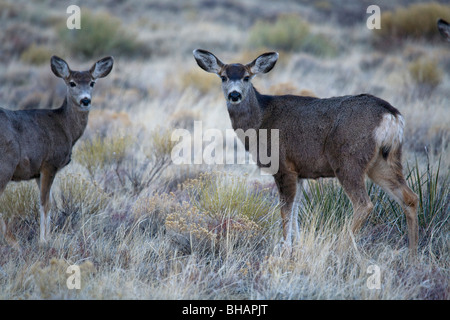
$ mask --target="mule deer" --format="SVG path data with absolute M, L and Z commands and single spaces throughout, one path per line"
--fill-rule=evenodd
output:
M 198 65 L 207 72 L 215 73 L 222 79 L 222 89 L 226 99 L 228 112 L 234 130 L 265 129 L 269 132 L 273 129 L 279 129 L 279 171 L 273 175 L 279 192 L 284 240 L 291 243 L 292 219 L 297 229 L 297 218 L 293 219 L 294 215 L 293 205 L 296 198 L 298 180 L 306 178 L 337 177 L 352 203 L 354 214 L 351 228 L 354 234 L 359 230 L 372 210 L 373 206 L 367 193 L 364 180 L 367 175 L 403 206 L 407 219 L 410 252 L 414 255 L 418 246 L 417 196 L 407 185 L 402 172 L 401 153 L 404 119 L 398 110 L 382 99 L 367 94 L 353 95 L 320 99 L 321 98 L 288 95 L 274 96 L 260 94 L 253 86 L 250 81 L 256 74 L 269 72 L 275 65 L 278 59 L 278 53 L 272 52 L 262 54 L 253 61 L 245 65 L 239 63 L 225 64 L 209 51 L 198 49 L 192 52 Z M 249 145 L 241 139 L 248 151 Z M 257 165 L 261 165 L 257 158 Z
M 0 108 L 0 124 L 2 128 L 0 135 L 0 197 L 9 181 L 16 181 L 36 179 L 40 190 L 40 242 L 45 244 L 50 232 L 50 190 L 56 173 L 70 162 L 72 150 L 74 145 L 84 132 L 88 121 L 88 115 L 91 108 L 91 96 L 95 81 L 108 75 L 113 68 L 113 57 L 107 57 L 98 61 L 87 71 L 73 71 L 63 59 L 53 56 L 51 60 L 51 69 L 56 76 L 63 79 L 67 87 L 67 93 L 61 107 L 57 109 L 41 109 L 12 111 Z
M 443 37 L 448 41 L 450 41 L 450 24 L 444 20 L 442 19 L 438 19 L 437 25 L 438 27 L 438 29 Z

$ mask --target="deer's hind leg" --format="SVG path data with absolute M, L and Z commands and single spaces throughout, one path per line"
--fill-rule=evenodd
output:
M 373 205 L 368 195 L 365 184 L 365 174 L 363 170 L 357 170 L 358 166 L 348 166 L 348 169 L 340 168 L 339 170 L 335 170 L 335 174 L 352 203 L 353 211 L 353 218 L 351 227 L 351 231 L 355 234 L 359 231 L 367 219 L 373 208 Z
M 390 158 L 388 161 L 380 156 L 378 158 L 368 172 L 368 176 L 377 184 L 389 195 L 401 205 L 405 213 L 408 229 L 409 248 L 413 255 L 416 253 L 418 244 L 418 219 L 417 214 L 418 198 L 416 194 L 407 186 L 406 181 L 403 175 L 401 163 L 399 158 L 400 154 L 391 155 L 394 159 Z

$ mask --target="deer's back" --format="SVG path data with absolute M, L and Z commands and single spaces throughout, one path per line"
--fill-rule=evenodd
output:
M 370 95 L 365 94 L 356 96 L 346 96 L 323 99 L 310 97 L 288 96 L 275 96 L 266 98 L 271 101 L 265 108 L 265 116 L 261 128 L 279 129 L 281 162 L 284 160 L 305 178 L 310 178 L 334 176 L 334 170 L 330 162 L 336 163 L 347 157 L 364 157 L 361 161 L 366 163 L 375 151 L 374 145 L 374 132 L 386 113 L 399 115 L 399 111 L 382 99 Z

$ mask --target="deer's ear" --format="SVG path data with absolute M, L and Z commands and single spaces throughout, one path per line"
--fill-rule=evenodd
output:
M 106 57 L 98 61 L 91 67 L 90 72 L 92 76 L 94 79 L 106 77 L 111 71 L 113 67 L 114 61 L 113 57 Z
M 445 21 L 446 20 L 440 19 L 439 19 L 437 23 L 438 27 L 439 30 L 442 36 L 448 41 L 450 41 L 450 24 Z
M 70 69 L 66 61 L 56 56 L 52 56 L 51 59 L 51 69 L 56 76 L 65 79 L 69 77 L 70 75 Z
M 204 70 L 211 73 L 215 73 L 218 74 L 224 65 L 225 64 L 213 54 L 205 50 L 199 49 L 197 49 L 193 51 L 194 58 L 195 58 L 198 65 Z
M 277 52 L 268 52 L 270 53 L 265 53 L 261 55 L 260 56 L 250 63 L 246 65 L 250 70 L 252 74 L 265 73 L 266 73 L 270 71 L 275 65 L 278 59 L 279 55 Z

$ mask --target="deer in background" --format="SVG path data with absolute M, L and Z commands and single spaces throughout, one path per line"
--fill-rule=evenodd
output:
M 373 208 L 365 186 L 366 175 L 402 205 L 406 216 L 410 251 L 413 257 L 417 250 L 418 242 L 418 222 L 417 213 L 418 197 L 407 185 L 402 171 L 401 156 L 404 120 L 399 111 L 384 100 L 368 94 L 352 95 L 322 99 L 318 98 L 289 95 L 274 96 L 261 94 L 255 89 L 250 80 L 257 74 L 270 72 L 278 60 L 278 53 L 272 52 L 262 54 L 253 61 L 244 65 L 239 63 L 225 64 L 213 54 L 205 50 L 197 49 L 192 52 L 198 65 L 207 72 L 218 74 L 222 81 L 222 87 L 233 129 L 279 130 L 279 171 L 273 175 L 279 192 L 284 241 L 290 245 L 292 238 L 292 220 L 298 231 L 297 213 L 294 204 L 296 200 L 298 182 L 304 179 L 336 176 L 352 203 L 354 213 L 351 229 L 355 234 L 363 225 Z M 248 143 L 238 135 L 248 151 Z M 256 163 L 261 166 L 260 160 L 256 159 Z
M 438 29 L 443 37 L 448 41 L 450 41 L 450 24 L 444 20 L 442 19 L 438 19 L 437 23 Z
M 92 91 L 96 80 L 107 76 L 113 68 L 113 57 L 107 57 L 98 61 L 87 71 L 73 71 L 63 59 L 53 56 L 51 60 L 51 69 L 56 76 L 63 79 L 67 87 L 67 93 L 61 107 L 57 109 L 41 109 L 12 111 L 0 108 L 0 173 L 0 196 L 9 182 L 36 179 L 40 192 L 40 242 L 45 243 L 49 237 L 50 229 L 50 190 L 57 172 L 71 161 L 72 147 L 82 135 L 86 127 L 91 106 Z M 6 224 L 1 220 L 3 227 Z

